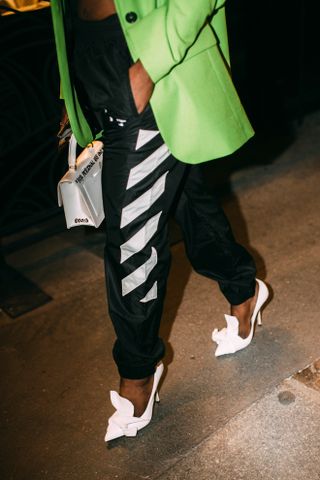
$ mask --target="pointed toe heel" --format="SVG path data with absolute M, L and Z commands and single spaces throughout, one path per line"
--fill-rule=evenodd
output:
M 244 339 L 239 336 L 239 322 L 236 316 L 225 315 L 227 326 L 221 330 L 215 329 L 212 333 L 212 340 L 218 345 L 215 352 L 215 356 L 218 357 L 223 355 L 232 354 L 247 347 L 251 343 L 254 333 L 255 322 L 260 326 L 262 325 L 262 319 L 261 310 L 267 299 L 268 299 L 269 293 L 268 289 L 264 282 L 256 278 L 259 288 L 255 307 L 250 320 L 251 329 L 248 337 Z
M 164 369 L 162 362 L 157 368 L 154 377 L 153 386 L 149 401 L 145 410 L 141 417 L 134 417 L 134 405 L 127 399 L 120 396 L 117 392 L 113 391 L 110 392 L 110 399 L 112 404 L 116 410 L 113 415 L 109 418 L 107 430 L 105 437 L 105 443 L 124 436 L 129 437 L 136 437 L 137 432 L 149 424 L 152 418 L 154 402 L 159 402 L 160 400 L 157 389 Z

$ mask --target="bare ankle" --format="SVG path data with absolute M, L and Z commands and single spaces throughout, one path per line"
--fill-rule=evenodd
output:
M 258 294 L 258 285 L 256 282 L 256 288 L 255 293 L 253 297 L 251 297 L 241 304 L 237 305 L 231 305 L 231 315 L 236 316 L 239 322 L 239 336 L 243 338 L 247 338 L 250 332 L 251 327 L 251 323 L 250 321 L 253 313 L 257 298 Z
M 121 377 L 120 380 L 120 388 L 124 387 L 133 388 L 142 388 L 149 383 L 152 376 L 151 376 L 140 379 L 129 379 Z
M 153 376 L 151 376 L 141 379 L 134 380 L 123 378 L 120 379 L 120 395 L 123 397 L 128 399 L 134 406 L 134 415 L 138 417 L 142 415 L 146 408 L 151 394 L 153 383 Z

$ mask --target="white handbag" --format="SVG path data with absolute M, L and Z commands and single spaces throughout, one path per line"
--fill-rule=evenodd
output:
M 103 203 L 101 179 L 103 155 L 103 143 L 100 141 L 94 141 L 85 148 L 76 159 L 76 151 L 77 143 L 73 134 L 70 140 L 68 159 L 69 169 L 59 182 L 57 187 L 58 195 L 58 203 L 60 207 L 63 206 L 68 229 L 75 226 L 84 225 L 99 227 L 105 216 L 103 207 Z

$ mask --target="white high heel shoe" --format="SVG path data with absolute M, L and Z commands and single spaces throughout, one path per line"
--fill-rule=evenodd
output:
M 136 436 L 138 431 L 148 425 L 151 420 L 153 411 L 154 401 L 159 402 L 159 396 L 157 391 L 158 385 L 164 369 L 162 362 L 157 368 L 155 372 L 152 391 L 146 408 L 143 414 L 139 417 L 134 417 L 134 405 L 129 400 L 122 397 L 115 391 L 110 391 L 110 397 L 112 405 L 116 408 L 116 412 L 109 418 L 107 431 L 105 437 L 106 442 L 113 440 L 122 436 L 132 437 Z
M 250 333 L 248 337 L 244 339 L 239 336 L 239 322 L 236 316 L 224 315 L 227 323 L 227 327 L 221 330 L 215 329 L 212 334 L 212 340 L 219 345 L 218 346 L 215 352 L 215 357 L 228 354 L 232 354 L 247 347 L 251 343 L 253 336 L 255 323 L 257 319 L 258 325 L 262 325 L 261 312 L 261 308 L 266 301 L 269 295 L 268 289 L 264 282 L 256 278 L 259 288 L 256 304 L 250 321 L 251 325 Z

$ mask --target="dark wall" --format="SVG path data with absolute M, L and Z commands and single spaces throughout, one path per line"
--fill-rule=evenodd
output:
M 55 134 L 59 125 L 60 105 L 58 98 L 59 82 L 51 22 L 50 9 L 45 9 L 28 13 L 18 13 L 14 15 L 0 17 L 0 90 L 0 166 L 2 174 L 0 178 L 0 236 L 20 229 L 52 214 L 57 212 L 56 185 L 66 167 L 65 162 L 57 153 Z
M 262 2 L 254 0 L 232 0 L 227 3 L 228 22 L 234 80 L 251 119 L 258 130 L 280 127 L 294 119 L 301 118 L 307 113 L 320 107 L 320 91 L 319 30 L 320 1 L 312 0 L 266 0 Z

